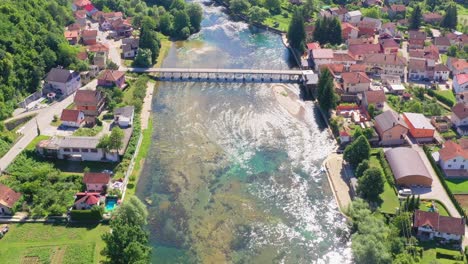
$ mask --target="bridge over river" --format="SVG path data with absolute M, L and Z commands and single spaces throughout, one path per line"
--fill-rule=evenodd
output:
M 191 68 L 123 68 L 122 70 L 131 72 L 142 73 L 149 73 L 158 80 L 163 81 L 186 82 L 237 82 L 260 83 L 295 83 L 307 85 L 308 84 L 317 84 L 318 76 L 311 70 L 274 70 L 252 69 L 237 69 Z

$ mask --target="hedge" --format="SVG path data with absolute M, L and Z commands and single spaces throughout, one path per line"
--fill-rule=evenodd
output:
M 88 222 L 97 222 L 101 220 L 102 219 L 102 215 L 100 211 L 98 210 L 73 210 L 70 212 L 70 216 L 73 221 Z
M 433 97 L 434 97 L 441 102 L 450 107 L 453 107 L 454 103 L 453 101 L 441 95 L 436 93 L 435 91 L 431 89 L 427 89 L 427 94 Z
M 452 192 L 446 183 L 444 175 L 440 168 L 433 158 L 430 151 L 429 147 L 425 146 L 424 144 L 423 149 L 425 153 L 436 173 L 439 179 L 442 184 L 448 195 L 455 207 L 462 217 L 466 218 L 467 216 L 465 211 L 456 199 Z
M 395 182 L 393 173 L 390 167 L 385 158 L 384 153 L 382 149 L 378 149 L 380 150 L 375 153 L 378 155 L 376 155 L 379 160 L 385 176 L 388 183 L 394 188 L 395 186 Z

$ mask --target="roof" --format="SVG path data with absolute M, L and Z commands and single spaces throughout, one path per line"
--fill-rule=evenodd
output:
M 83 183 L 88 184 L 108 184 L 111 178 L 110 174 L 106 173 L 102 173 L 86 172 L 88 173 L 84 173 L 83 182 Z
M 463 157 L 464 159 L 468 159 L 468 148 L 464 148 L 462 147 L 467 147 L 458 144 L 450 140 L 445 142 L 444 142 L 443 146 L 439 151 L 439 155 L 441 160 L 445 161 L 458 157 Z
M 410 58 L 422 58 L 424 55 L 424 50 L 420 49 L 410 49 L 408 53 Z
M 316 49 L 320 49 L 320 44 L 318 42 L 315 42 L 311 43 L 307 43 L 307 49 L 310 50 Z
M 344 72 L 346 73 L 342 73 L 342 78 L 345 83 L 351 84 L 366 83 L 370 83 L 371 81 L 367 74 L 363 72 Z
M 380 39 L 379 42 L 382 46 L 384 48 L 398 48 L 400 47 L 398 43 L 392 39 Z
M 446 65 L 442 64 L 437 64 L 436 66 L 435 64 L 434 70 L 437 71 L 450 71 L 448 67 Z
M 79 34 L 79 31 L 75 30 L 70 30 L 72 31 L 66 31 L 64 32 L 64 36 L 66 39 L 77 38 L 78 38 Z
M 350 72 L 365 72 L 367 67 L 366 65 L 362 64 L 352 64 L 349 69 Z
M 74 5 L 75 5 L 79 7 L 83 7 L 92 3 L 91 2 L 90 0 L 74 0 Z
M 363 14 L 358 10 L 354 10 L 356 11 L 351 11 L 347 12 L 348 15 L 352 17 L 355 16 L 360 16 Z
M 405 119 L 409 122 L 410 122 L 413 127 L 417 129 L 426 129 L 435 130 L 435 129 L 428 119 L 422 114 L 418 113 L 408 113 L 406 112 L 402 114 L 407 118 Z
M 95 8 L 91 3 L 89 4 L 84 7 L 86 11 L 90 12 L 94 10 Z
M 102 97 L 102 93 L 98 90 L 77 90 L 74 100 L 75 103 L 93 103 L 97 104 L 101 99 Z
M 96 43 L 96 44 L 88 46 L 87 45 L 87 50 L 91 52 L 108 52 L 109 50 L 109 49 L 108 45 L 101 43 Z
M 422 176 L 432 180 L 432 178 L 418 151 L 408 147 L 398 147 L 389 149 L 384 153 L 394 174 L 395 179 L 398 180 L 405 177 L 416 176 Z M 408 166 L 409 163 L 412 166 Z
M 448 61 L 450 61 L 451 66 L 456 69 L 459 70 L 464 70 L 468 68 L 468 63 L 467 61 L 463 59 L 453 58 L 449 58 Z
M 425 71 L 426 69 L 426 60 L 424 59 L 420 59 L 410 58 L 408 66 L 409 70 Z
M 375 123 L 383 130 L 381 131 L 386 131 L 396 126 L 396 125 L 400 125 L 406 128 L 408 128 L 404 120 L 397 113 L 392 110 L 388 110 L 380 114 L 375 117 Z
M 440 20 L 442 19 L 442 15 L 438 13 L 424 13 L 423 16 L 423 20 L 425 21 L 436 20 Z
M 459 74 L 455 76 L 456 79 L 458 84 L 460 85 L 464 84 L 468 82 L 468 74 Z
M 342 64 L 338 64 L 335 63 L 331 64 L 325 64 L 320 66 L 320 68 L 321 70 L 327 68 L 328 68 L 333 75 L 335 75 L 340 74 L 344 72 L 344 65 Z
M 73 73 L 73 71 L 72 70 L 57 68 L 52 68 L 49 72 L 46 78 L 47 83 L 48 82 L 51 82 L 66 83 L 71 77 Z
M 312 57 L 315 59 L 332 59 L 333 57 L 333 50 L 331 49 L 316 49 L 312 50 Z
M 97 193 L 86 193 L 84 194 L 76 194 L 78 199 L 76 200 L 74 204 L 80 204 L 85 203 L 89 205 L 93 205 L 98 204 L 99 200 L 99 194 Z M 81 196 L 83 197 L 80 197 Z
M 98 31 L 96 30 L 83 30 L 82 33 L 82 37 L 97 37 Z
M 0 204 L 5 206 L 9 208 L 12 208 L 17 201 L 21 198 L 22 194 L 13 190 L 5 185 L 4 185 L 0 183 Z
M 395 12 L 402 12 L 406 11 L 406 6 L 401 4 L 394 4 L 390 6 L 390 9 Z
M 381 46 L 378 44 L 351 44 L 353 45 L 349 45 L 348 49 L 351 54 L 355 56 L 358 55 L 360 55 L 367 54 L 371 52 L 373 53 L 377 53 L 381 51 Z
M 81 25 L 78 23 L 74 23 L 67 26 L 68 31 L 69 30 L 79 30 L 81 29 Z
M 459 102 L 453 107 L 452 108 L 452 113 L 457 116 L 460 120 L 462 120 L 466 118 L 468 118 L 468 105 L 463 102 Z
M 79 10 L 74 13 L 74 14 L 76 18 L 86 18 L 86 10 Z
M 410 40 L 419 39 L 425 40 L 426 38 L 426 33 L 421 31 L 411 30 L 409 32 L 409 38 Z
M 121 78 L 125 75 L 125 73 L 124 71 L 110 70 L 105 70 L 98 76 L 98 80 L 102 80 L 115 82 L 116 81 Z
M 382 90 L 372 90 L 368 91 L 365 91 L 364 93 L 367 100 L 368 104 L 374 104 L 381 103 L 386 101 L 385 92 Z
M 406 64 L 406 60 L 404 58 L 400 57 L 395 54 L 370 54 L 366 56 L 365 55 L 364 62 L 372 64 L 376 64 L 393 65 L 403 66 Z
M 38 146 L 41 147 L 50 149 L 69 148 L 96 148 L 99 142 L 99 138 L 95 137 L 76 137 L 70 136 L 72 137 L 52 137 L 54 138 L 48 140 L 44 140 L 38 143 Z
M 357 61 L 354 58 L 347 53 L 337 52 L 334 53 L 333 61 L 341 62 L 342 61 Z
M 443 36 L 438 37 L 434 38 L 434 44 L 437 46 L 450 46 L 451 44 L 450 45 L 450 41 L 447 37 Z
M 131 117 L 133 115 L 134 111 L 134 106 L 124 106 L 126 107 L 116 108 L 114 111 L 114 116 L 118 116 Z
M 419 227 L 430 226 L 434 231 L 445 233 L 459 235 L 464 235 L 465 231 L 465 222 L 463 218 L 458 218 L 446 216 L 441 216 L 436 212 L 428 212 L 419 210 L 415 210 L 414 216 L 413 227 Z
M 77 58 L 80 60 L 86 60 L 88 59 L 88 55 L 86 51 L 81 52 L 77 53 Z
M 70 109 L 63 109 L 62 112 L 60 120 L 63 121 L 77 121 L 80 113 L 82 111 Z
M 353 29 L 358 30 L 358 28 L 354 26 L 349 23 L 345 22 L 344 21 L 341 25 L 342 30 L 351 29 Z

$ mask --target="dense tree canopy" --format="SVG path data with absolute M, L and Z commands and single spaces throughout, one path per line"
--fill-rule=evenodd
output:
M 335 108 L 338 100 L 338 97 L 335 92 L 334 88 L 333 77 L 328 69 L 324 69 L 321 74 L 319 79 L 318 86 L 318 93 L 317 98 L 319 102 L 320 108 L 328 114 L 329 110 Z
M 384 188 L 384 179 L 380 168 L 370 167 L 364 172 L 362 177 L 359 178 L 358 183 L 359 183 L 358 187 L 358 191 L 363 198 L 369 201 L 376 201 L 379 199 L 379 195 L 383 192 Z
M 258 6 L 254 6 L 250 8 L 248 12 L 248 17 L 250 21 L 258 23 L 262 23 L 269 15 L 269 13 L 267 9 Z
M 441 23 L 441 26 L 452 29 L 455 29 L 457 25 L 458 14 L 456 5 L 452 3 L 451 4 L 447 6 L 445 14 Z
M 418 3 L 414 8 L 409 19 L 409 28 L 412 29 L 419 29 L 421 25 L 422 19 L 422 10 L 420 5 Z
M 342 37 L 341 24 L 338 18 L 334 17 L 330 18 L 328 17 L 324 17 L 317 20 L 315 24 L 315 29 L 313 35 L 313 39 L 323 45 L 328 43 L 333 45 L 342 44 Z
M 305 29 L 303 15 L 301 10 L 297 8 L 296 8 L 293 14 L 292 20 L 291 20 L 287 34 L 287 38 L 291 47 L 300 51 L 301 53 L 305 48 L 305 36 L 306 38 Z
M 361 135 L 356 139 L 349 145 L 346 148 L 344 152 L 344 159 L 348 162 L 354 167 L 355 167 L 364 160 L 369 159 L 370 155 L 370 147 L 369 143 L 364 135 Z

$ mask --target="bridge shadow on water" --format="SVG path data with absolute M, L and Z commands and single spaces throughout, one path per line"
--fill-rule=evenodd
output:
M 278 83 L 297 84 L 302 83 L 302 79 L 289 79 L 267 78 L 220 78 L 192 77 L 161 77 L 153 76 L 154 79 L 158 81 L 175 82 L 196 82 L 219 83 L 274 83 Z

